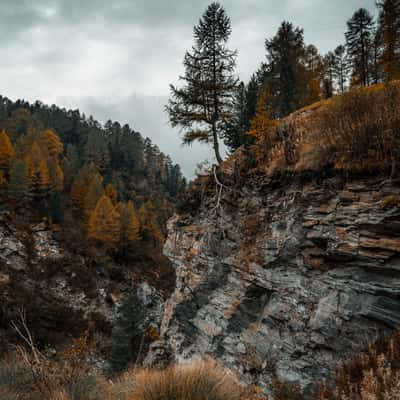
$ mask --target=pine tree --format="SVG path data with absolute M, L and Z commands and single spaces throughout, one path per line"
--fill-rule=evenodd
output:
M 325 98 L 329 98 L 333 96 L 334 92 L 334 78 L 336 58 L 333 52 L 328 52 L 323 59 L 324 67 L 323 93 Z
M 12 165 L 10 169 L 8 187 L 7 188 L 9 197 L 10 197 L 15 205 L 21 205 L 27 203 L 30 196 L 30 189 L 29 184 L 28 173 L 27 168 L 25 164 L 22 160 L 15 160 Z
M 237 79 L 232 75 L 235 67 L 236 52 L 231 51 L 225 46 L 231 33 L 231 25 L 230 20 L 222 6 L 217 3 L 211 3 L 194 29 L 195 44 L 191 52 L 187 52 L 184 59 L 185 75 L 180 78 L 186 84 L 181 88 L 170 85 L 171 97 L 166 108 L 172 126 L 180 126 L 184 132 L 183 143 L 189 144 L 195 141 L 199 141 L 212 144 L 217 162 L 222 163 L 219 147 L 219 139 L 222 135 L 225 122 L 231 117 L 232 97 L 237 85 Z
M 306 73 L 303 62 L 304 56 L 304 45 L 303 30 L 299 28 L 295 28 L 291 23 L 285 21 L 281 25 L 276 35 L 270 40 L 266 40 L 265 44 L 267 52 L 267 58 L 268 64 L 265 79 L 269 91 L 273 98 L 272 110 L 273 110 L 272 118 L 280 118 L 285 116 L 304 105 L 304 99 L 307 98 L 307 80 L 305 79 Z
M 347 23 L 348 29 L 345 35 L 346 37 L 346 44 L 349 56 L 351 60 L 353 69 L 353 82 L 362 84 L 363 86 L 367 86 L 370 82 L 370 72 L 369 67 L 370 61 L 371 47 L 373 39 L 373 32 L 374 24 L 372 15 L 365 9 L 361 8 L 353 14 L 352 18 Z
M 14 148 L 9 137 L 7 133 L 3 130 L 0 134 L 0 169 L 8 169 L 14 156 L 15 152 Z
M 123 299 L 118 311 L 117 317 L 114 325 L 112 331 L 111 339 L 112 343 L 110 362 L 111 372 L 118 372 L 123 370 L 127 367 L 128 363 L 134 359 L 135 351 L 135 343 L 140 343 L 143 337 L 143 326 L 147 321 L 144 313 L 144 309 L 139 300 L 136 293 L 132 292 Z
M 342 93 L 344 93 L 349 69 L 349 64 L 345 46 L 339 45 L 334 52 L 335 57 L 334 68 L 334 75 L 338 86 L 338 90 Z
M 307 96 L 304 97 L 305 104 L 311 104 L 319 100 L 321 95 L 321 80 L 323 73 L 324 66 L 323 63 L 323 59 L 319 53 L 317 48 L 313 45 L 309 45 L 305 48 L 304 61 L 306 72 L 307 89 L 306 90 Z
M 100 131 L 96 129 L 92 129 L 89 133 L 87 142 L 85 147 L 85 151 L 86 161 L 95 165 L 102 174 L 106 171 L 110 161 L 110 157 L 109 153 L 108 144 L 105 135 Z
M 73 181 L 79 171 L 80 166 L 80 162 L 78 152 L 75 145 L 68 144 L 66 152 L 66 156 L 63 158 L 62 163 L 64 174 L 64 185 L 67 191 L 71 189 Z
M 232 118 L 227 121 L 223 136 L 225 145 L 233 152 L 242 145 L 249 145 L 253 143 L 252 137 L 247 134 L 250 127 L 251 120 L 254 115 L 250 109 L 251 104 L 248 104 L 249 100 L 253 100 L 248 93 L 248 89 L 242 81 L 238 86 L 233 102 L 233 113 Z
M 386 80 L 399 79 L 400 75 L 400 0 L 383 0 L 378 2 L 378 6 L 380 10 L 379 23 L 379 30 L 383 37 L 383 44 L 382 61 Z
M 120 235 L 120 216 L 118 212 L 112 204 L 108 196 L 103 195 L 98 202 L 90 217 L 89 222 L 88 237 L 101 241 L 109 245 L 115 245 L 118 243 Z

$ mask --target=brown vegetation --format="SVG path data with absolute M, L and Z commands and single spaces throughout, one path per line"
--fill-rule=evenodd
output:
M 257 161 L 257 171 L 271 174 L 277 171 L 284 172 L 320 171 L 327 168 L 333 168 L 338 171 L 351 172 L 385 172 L 393 176 L 398 173 L 400 158 L 400 88 L 398 81 L 384 85 L 380 84 L 366 88 L 354 90 L 314 104 L 292 114 L 278 124 L 264 124 L 260 132 L 255 124 L 250 134 L 258 139 L 253 148 L 253 154 Z
M 191 364 L 178 366 L 171 366 L 164 370 L 133 369 L 126 372 L 114 381 L 108 380 L 88 366 L 88 355 L 84 351 L 86 343 L 85 338 L 75 342 L 58 356 L 56 362 L 33 348 L 29 351 L 21 350 L 18 355 L 8 356 L 0 362 L 0 394 L 2 400 L 115 400 L 241 400 L 266 400 L 260 389 L 254 386 L 246 389 L 238 385 L 235 377 L 221 368 L 218 364 L 212 361 L 199 361 Z

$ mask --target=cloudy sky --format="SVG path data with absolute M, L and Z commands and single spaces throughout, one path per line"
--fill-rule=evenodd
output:
M 163 110 L 168 97 L 170 83 L 175 83 L 182 72 L 182 60 L 185 52 L 192 44 L 193 27 L 210 1 L 206 0 L 0 0 L 0 31 L 2 42 L 0 49 L 0 93 L 14 100 L 21 98 L 31 101 L 39 100 L 69 108 L 77 108 L 103 122 L 110 119 L 129 124 L 136 130 L 149 137 L 166 153 L 170 154 L 175 162 L 180 163 L 186 175 L 190 177 L 197 163 L 207 158 L 211 159 L 211 152 L 204 146 L 181 147 L 179 132 L 170 128 Z M 274 35 L 281 21 L 285 19 L 304 28 L 306 42 L 315 44 L 324 53 L 342 43 L 347 20 L 357 8 L 364 7 L 375 13 L 374 0 L 220 0 L 232 21 L 233 32 L 229 46 L 239 51 L 237 74 L 245 81 L 258 67 L 264 56 L 264 40 Z

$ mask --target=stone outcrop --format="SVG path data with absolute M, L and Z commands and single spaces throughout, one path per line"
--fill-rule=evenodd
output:
M 172 217 L 168 225 L 168 237 L 163 251 L 175 264 L 177 279 L 176 289 L 166 305 L 162 328 L 163 339 L 177 360 L 210 355 L 220 360 L 227 366 L 239 372 L 245 382 L 259 384 L 267 390 L 274 374 L 279 378 L 300 384 L 306 393 L 321 378 L 331 379 L 335 365 L 376 335 L 389 333 L 400 326 L 400 182 L 372 178 L 348 182 L 336 177 L 318 182 L 294 180 L 285 184 L 269 179 L 237 189 L 223 188 L 220 207 L 213 195 L 205 196 L 197 209 L 185 215 Z

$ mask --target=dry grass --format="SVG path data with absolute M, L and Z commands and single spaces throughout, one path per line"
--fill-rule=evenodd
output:
M 313 127 L 310 141 L 314 146 L 316 152 L 324 155 L 327 161 L 333 163 L 336 169 L 361 171 L 370 170 L 381 170 L 390 169 L 395 174 L 400 156 L 400 88 L 398 84 L 388 84 L 390 85 L 354 90 L 333 99 L 329 106 L 321 108 Z
M 161 371 L 153 370 L 145 370 L 138 372 L 135 378 L 135 386 L 129 400 L 218 400 L 238 400 L 242 399 L 243 391 L 237 384 L 233 376 L 225 371 L 213 361 L 197 362 L 189 365 L 173 366 Z
M 355 172 L 374 171 L 389 172 L 392 176 L 398 173 L 400 160 L 400 82 L 393 82 L 386 85 L 382 84 L 360 89 L 355 89 L 347 93 L 311 105 L 294 113 L 280 122 L 277 128 L 272 128 L 263 133 L 258 135 L 257 143 L 253 148 L 253 153 L 257 160 L 258 170 L 270 174 L 276 171 L 319 171 L 327 167 L 333 167 L 337 170 Z
M 214 361 L 200 361 L 185 365 L 171 366 L 164 370 L 134 369 L 128 371 L 113 381 L 107 379 L 84 366 L 71 368 L 68 362 L 64 361 L 56 363 L 42 360 L 40 366 L 27 364 L 23 357 L 4 358 L 0 363 L 0 399 L 5 400 L 170 400 L 266 400 L 261 390 L 255 387 L 246 388 L 240 387 L 233 375 L 221 367 Z M 40 374 L 34 369 L 40 369 Z

